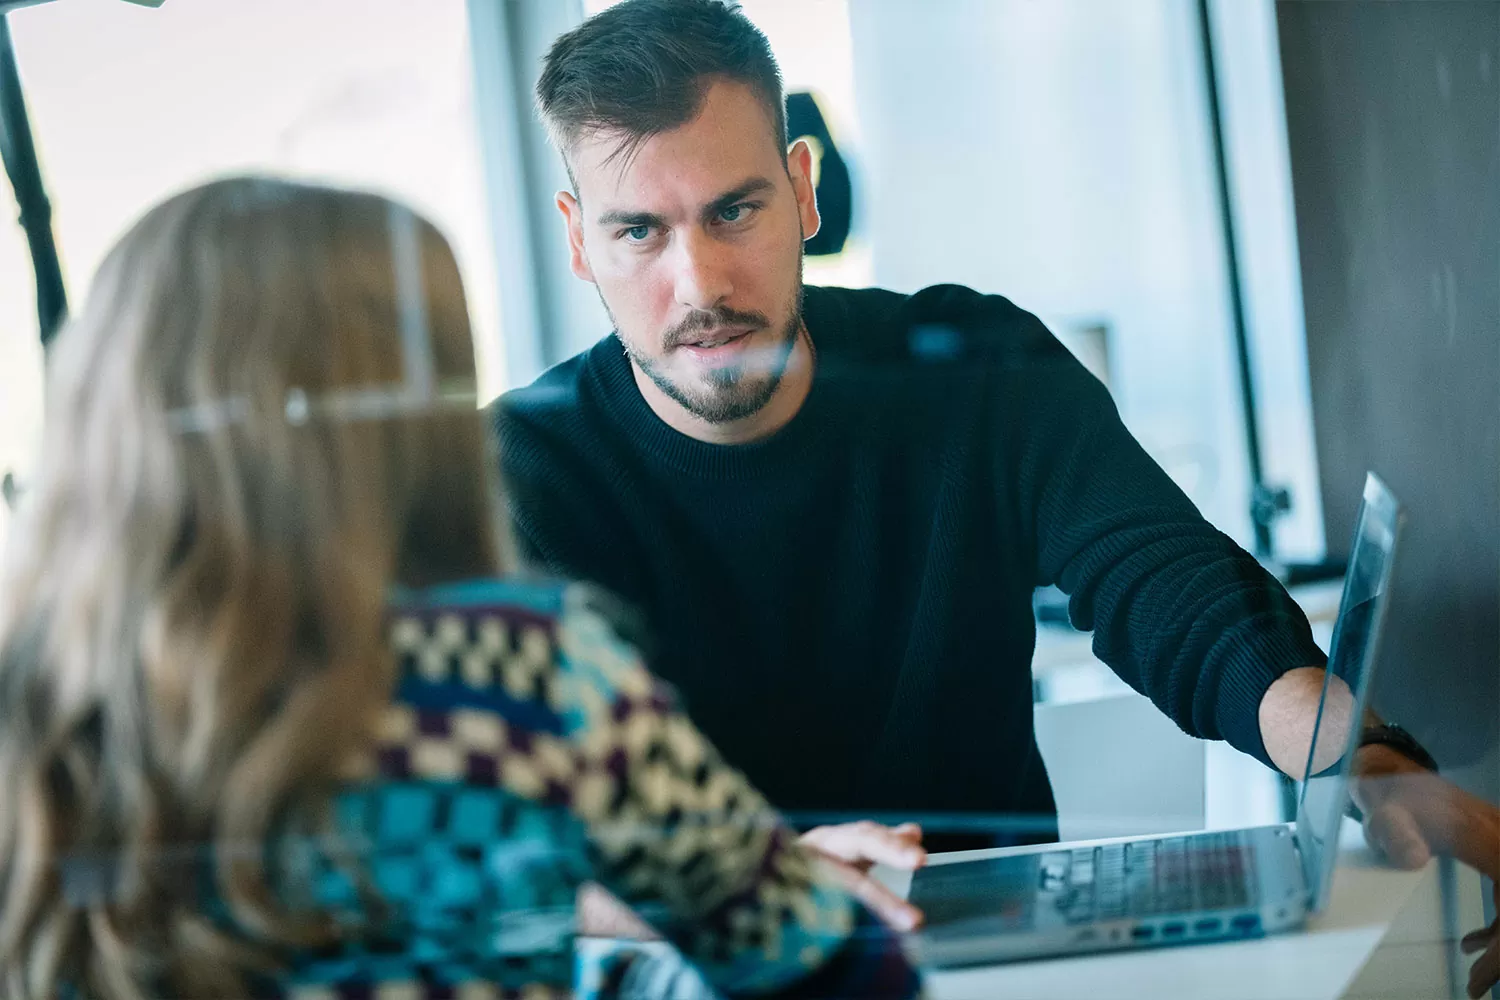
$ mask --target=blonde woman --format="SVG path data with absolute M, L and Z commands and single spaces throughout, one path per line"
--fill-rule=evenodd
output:
M 593 879 L 633 906 L 723 994 L 910 996 L 918 983 L 890 933 L 815 864 L 741 776 L 723 763 L 647 672 L 605 601 L 576 586 L 514 577 L 474 390 L 473 355 L 462 287 L 450 250 L 431 225 L 382 198 L 262 179 L 230 179 L 191 190 L 150 211 L 114 249 L 52 356 L 43 465 L 12 538 L 0 596 L 0 993 L 10 999 L 276 996 L 481 997 L 550 995 L 572 985 L 573 899 L 580 884 Z M 629 975 L 618 969 L 582 984 L 584 992 L 615 987 Z

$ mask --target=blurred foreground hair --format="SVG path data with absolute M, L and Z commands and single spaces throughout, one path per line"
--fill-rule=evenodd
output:
M 474 385 L 474 357 L 463 290 L 451 250 L 432 226 L 386 198 L 271 180 L 239 177 L 191 189 L 154 208 L 127 233 L 102 264 L 83 312 L 59 335 L 50 364 L 42 465 L 12 531 L 0 585 L 0 816 L 0 994 L 14 1000 L 240 997 L 289 950 L 331 945 L 341 932 L 330 915 L 292 910 L 268 875 L 268 840 L 329 832 L 328 800 L 347 763 L 358 758 L 395 681 L 383 613 L 392 586 L 499 573 L 509 564 L 485 422 L 473 404 L 343 416 L 320 400 L 407 398 L 414 322 L 422 328 L 424 374 L 434 383 Z

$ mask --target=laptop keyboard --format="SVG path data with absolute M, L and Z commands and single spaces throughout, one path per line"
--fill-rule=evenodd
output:
M 1236 831 L 1100 846 L 1042 855 L 1039 866 L 1040 888 L 1044 898 L 1050 898 L 1071 924 L 1188 911 L 1254 906 L 1256 884 L 1253 855 Z

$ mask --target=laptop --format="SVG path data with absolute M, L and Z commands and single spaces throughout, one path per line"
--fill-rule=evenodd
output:
M 914 873 L 909 899 L 926 914 L 925 927 L 912 940 L 922 964 L 940 968 L 1093 952 L 1256 937 L 1298 928 L 1327 904 L 1336 860 L 1340 825 L 1349 801 L 1349 768 L 1362 726 L 1323 726 L 1331 677 L 1342 678 L 1354 695 L 1356 721 L 1365 711 L 1388 600 L 1394 556 L 1404 514 L 1395 496 L 1373 473 L 1366 480 L 1334 633 L 1328 669 L 1294 823 L 1234 830 L 1042 845 L 993 858 L 926 867 Z M 1313 760 L 1338 762 L 1312 774 Z M 1342 753 L 1331 752 L 1330 738 L 1343 741 Z

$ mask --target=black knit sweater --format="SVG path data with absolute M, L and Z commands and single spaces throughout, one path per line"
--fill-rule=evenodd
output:
M 786 810 L 926 818 L 929 831 L 987 828 L 989 843 L 1055 837 L 1055 808 L 1032 728 L 1033 589 L 1054 582 L 1069 595 L 1074 625 L 1093 632 L 1095 653 L 1191 734 L 1219 738 L 1265 760 L 1256 709 L 1265 690 L 1285 670 L 1324 661 L 1298 608 L 1255 560 L 1207 522 L 1124 428 L 1106 391 L 1034 317 L 1005 299 L 940 285 L 909 296 L 883 291 L 807 287 L 803 312 L 817 354 L 811 393 L 791 423 L 766 440 L 741 447 L 705 444 L 670 429 L 648 407 L 613 336 L 500 400 L 495 412 L 517 531 L 527 553 L 550 570 L 604 584 L 643 610 L 655 636 L 649 665 L 678 688 L 693 719 L 775 804 Z

